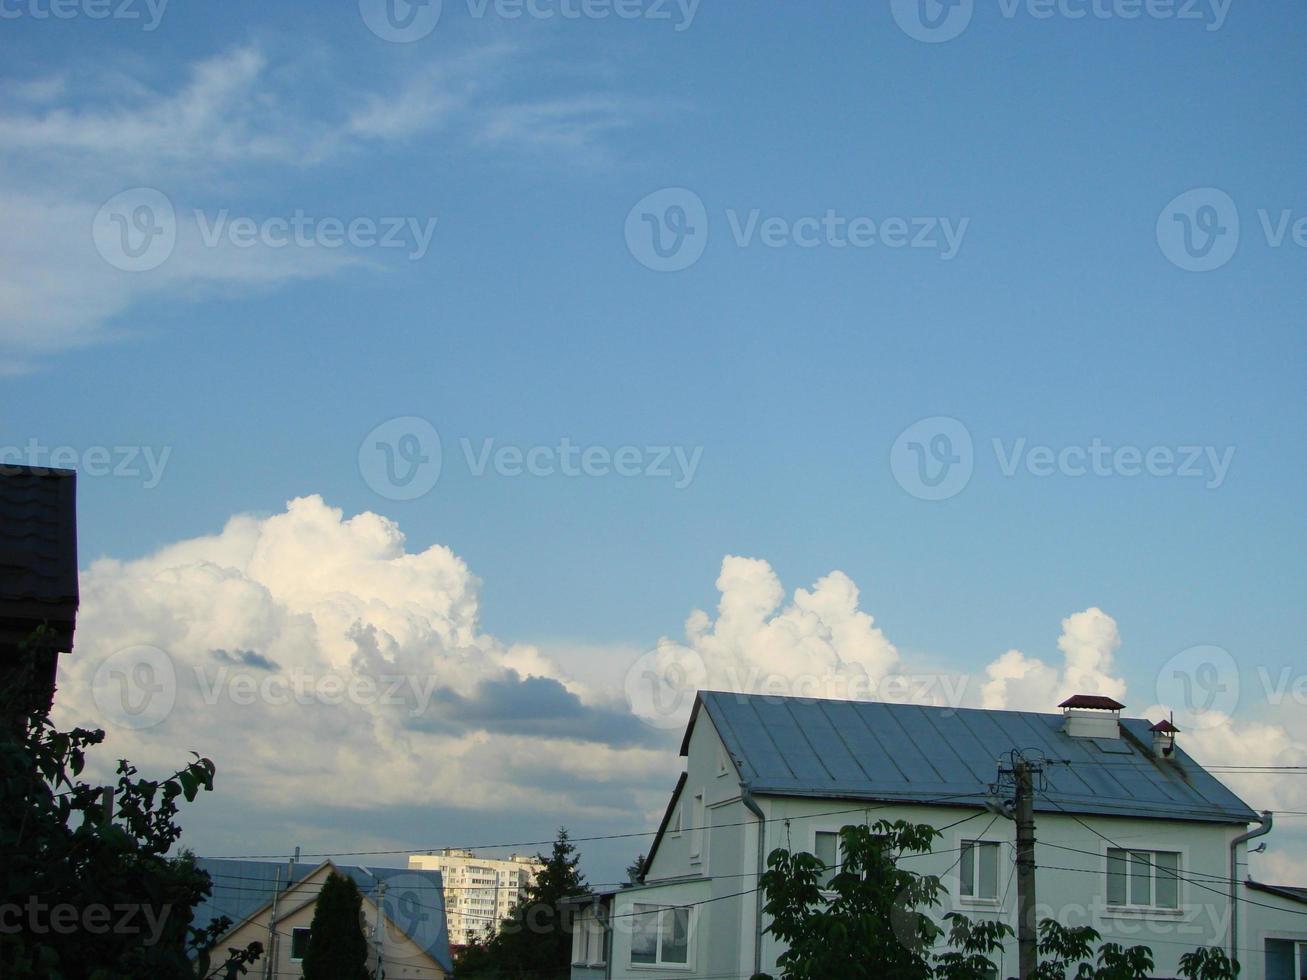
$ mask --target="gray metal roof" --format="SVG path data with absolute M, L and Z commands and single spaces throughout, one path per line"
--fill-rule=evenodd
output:
M 867 701 L 839 701 L 701 691 L 689 727 L 706 711 L 753 792 L 767 795 L 820 797 L 861 800 L 943 802 L 966 806 L 983 800 L 997 777 L 998 764 L 1015 749 L 1030 750 L 1047 758 L 1047 791 L 1036 796 L 1036 810 L 1246 824 L 1258 815 L 1178 746 L 1173 759 L 1162 761 L 1152 755 L 1148 719 L 1121 719 L 1122 739 L 1086 739 L 1066 735 L 1061 714 L 937 707 Z
M 365 872 L 362 867 L 339 865 L 332 863 L 335 870 L 353 879 L 364 896 L 375 904 L 378 899 L 378 879 L 387 883 L 384 905 L 387 918 L 420 946 L 450 974 L 453 970 L 443 898 L 443 880 L 440 871 L 371 867 Z M 197 858 L 196 864 L 210 875 L 213 887 L 210 897 L 195 909 L 192 926 L 203 929 L 215 918 L 226 916 L 234 926 L 258 911 L 272 899 L 279 880 L 284 893 L 287 884 L 288 862 Z M 291 883 L 298 883 L 315 871 L 318 865 L 300 862 L 291 874 Z

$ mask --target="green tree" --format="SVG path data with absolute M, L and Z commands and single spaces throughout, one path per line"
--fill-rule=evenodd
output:
M 1066 927 L 1051 919 L 1045 919 L 1040 922 L 1038 950 L 1041 958 L 1036 975 L 1039 980 L 1066 980 L 1068 970 L 1074 969 L 1075 980 L 1143 980 L 1150 975 L 1154 965 L 1151 949 L 1141 946 L 1125 947 L 1115 943 L 1104 943 L 1095 955 L 1093 948 L 1102 936 L 1090 926 Z
M 633 884 L 638 883 L 643 872 L 647 858 L 646 854 L 641 853 L 632 864 L 628 865 L 625 870 L 628 877 L 628 883 Z
M 367 980 L 371 975 L 368 969 L 369 945 L 364 933 L 361 892 L 353 879 L 333 871 L 327 878 L 318 894 L 307 948 L 302 963 L 303 977 L 307 980 Z
M 827 868 L 814 854 L 777 849 L 771 855 L 761 883 L 766 899 L 765 911 L 773 919 L 768 931 L 788 947 L 778 960 L 784 980 L 822 980 L 836 976 L 853 980 L 930 980 L 937 976 L 953 980 L 983 976 L 994 969 L 990 957 L 1012 931 L 1001 923 L 973 923 L 959 915 L 949 915 L 951 952 L 934 959 L 931 951 L 943 932 L 927 911 L 939 905 L 944 888 L 937 876 L 920 874 L 898 866 L 900 855 L 928 853 L 940 834 L 928 826 L 882 820 L 871 826 L 847 826 L 840 833 L 841 865 L 836 869 Z
M 545 866 L 489 942 L 487 962 L 476 975 L 514 980 L 547 980 L 570 977 L 572 933 L 570 917 L 563 908 L 563 899 L 586 893 L 586 883 L 578 868 L 580 857 L 565 828 L 560 828 L 550 856 L 537 855 L 537 860 Z
M 1186 954 L 1180 958 L 1179 973 L 1188 980 L 1236 980 L 1241 968 L 1237 961 L 1231 961 L 1222 949 L 1211 947 L 1202 947 Z
M 46 641 L 40 632 L 22 650 L 0 684 L 0 716 L 14 721 L 0 727 L 0 908 L 11 923 L 17 913 L 23 926 L 16 931 L 0 930 L 0 974 L 8 980 L 116 980 L 146 976 L 162 980 L 242 974 L 263 952 L 259 943 L 214 959 L 213 949 L 231 922 L 219 919 L 201 928 L 192 928 L 193 908 L 211 893 L 211 881 L 188 854 L 166 856 L 182 833 L 175 821 L 179 800 L 193 801 L 200 790 L 213 790 L 214 763 L 201 758 L 161 781 L 143 779 L 130 763 L 120 759 L 113 786 L 94 785 L 80 779 L 88 749 L 103 742 L 104 731 L 86 729 L 58 732 L 49 720 L 49 707 L 31 696 L 30 653 Z

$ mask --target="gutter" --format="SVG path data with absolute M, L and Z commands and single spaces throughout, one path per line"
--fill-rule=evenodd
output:
M 765 870 L 765 839 L 766 817 L 754 798 L 748 783 L 741 780 L 740 786 L 742 802 L 747 809 L 758 818 L 757 874 L 758 880 L 755 892 L 754 965 L 753 973 L 756 975 L 762 973 L 762 936 L 763 901 L 761 878 Z
M 1230 884 L 1231 918 L 1229 945 L 1229 957 L 1232 962 L 1237 961 L 1239 933 L 1239 899 L 1238 890 L 1239 886 L 1237 864 L 1238 846 L 1250 840 L 1270 834 L 1273 826 L 1273 812 L 1264 810 L 1258 821 L 1260 825 L 1259 829 L 1248 831 L 1237 836 L 1230 842 Z

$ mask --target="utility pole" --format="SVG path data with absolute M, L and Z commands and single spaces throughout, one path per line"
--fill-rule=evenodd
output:
M 996 795 L 1002 787 L 1012 786 L 1013 794 L 1012 802 L 991 801 L 987 806 L 1016 823 L 1017 930 L 1020 980 L 1034 980 L 1038 967 L 1034 798 L 1036 778 L 1042 778 L 1044 763 L 1043 759 L 1028 760 L 1020 750 L 1013 750 L 1009 767 L 1004 767 L 1000 759 L 999 781 L 990 788 Z
M 1032 765 L 1022 757 L 1015 760 L 1014 773 L 1016 786 L 1015 805 L 1019 972 L 1021 980 L 1033 980 L 1038 967 L 1036 901 L 1035 823 L 1034 815 Z

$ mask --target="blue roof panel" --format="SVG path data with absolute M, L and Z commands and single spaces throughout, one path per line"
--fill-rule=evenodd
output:
M 1177 746 L 1173 759 L 1161 760 L 1153 756 L 1149 720 L 1121 719 L 1122 739 L 1103 747 L 1097 740 L 1066 735 L 1062 715 L 861 701 L 840 701 L 701 691 L 691 726 L 705 709 L 754 793 L 893 801 L 985 798 L 1001 763 L 1014 749 L 1041 753 L 1047 759 L 1045 792 L 1036 797 L 1036 810 L 1244 824 L 1257 818 L 1246 804 Z

